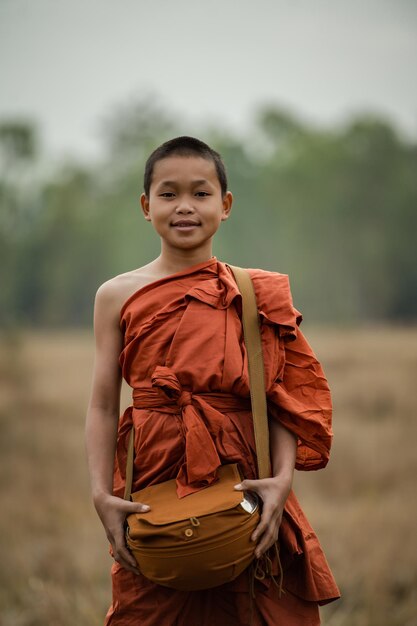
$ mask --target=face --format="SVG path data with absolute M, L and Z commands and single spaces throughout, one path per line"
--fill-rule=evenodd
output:
M 219 228 L 220 223 L 229 217 L 233 199 L 231 192 L 227 192 L 223 198 L 214 162 L 198 156 L 171 156 L 158 161 L 154 167 L 149 197 L 142 194 L 141 203 L 145 219 L 151 222 L 166 246 L 171 248 L 194 249 L 206 245 Z

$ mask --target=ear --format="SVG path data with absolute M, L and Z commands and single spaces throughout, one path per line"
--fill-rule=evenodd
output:
M 223 209 L 222 214 L 221 220 L 223 221 L 227 219 L 228 219 L 229 216 L 232 208 L 233 200 L 233 196 L 231 192 L 227 191 L 222 200 Z
M 142 193 L 140 198 L 140 202 L 144 216 L 147 221 L 151 221 L 149 205 L 149 199 L 146 195 L 145 193 Z

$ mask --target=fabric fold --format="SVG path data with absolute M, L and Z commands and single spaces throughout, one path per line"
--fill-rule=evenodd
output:
M 259 269 L 248 269 L 254 284 L 259 314 L 268 324 L 272 324 L 280 327 L 279 335 L 290 341 L 296 339 L 298 327 L 302 320 L 302 314 L 294 307 L 290 288 L 290 284 L 288 275 Z
M 214 443 L 207 428 L 203 415 L 194 404 L 200 404 L 200 410 L 202 402 L 194 402 L 193 394 L 189 391 L 183 390 L 177 377 L 169 367 L 157 366 L 152 375 L 152 385 L 161 388 L 170 399 L 174 397 L 180 409 L 185 433 L 185 460 L 177 477 L 177 495 L 181 498 L 193 492 L 198 488 L 207 487 L 217 480 L 217 470 L 221 463 Z M 205 417 L 208 421 L 212 415 L 213 411 L 208 411 Z
M 332 416 L 332 405 L 329 387 L 322 368 L 306 340 L 302 332 L 298 329 L 297 338 L 285 347 L 285 364 L 282 377 L 271 385 L 267 392 L 269 414 L 280 422 L 298 437 L 298 444 L 296 464 L 296 469 L 303 470 L 315 470 L 325 467 L 328 461 L 333 434 L 331 426 Z

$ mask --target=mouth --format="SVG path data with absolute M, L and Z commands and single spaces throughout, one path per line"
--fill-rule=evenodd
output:
M 184 220 L 182 220 L 172 224 L 172 228 L 173 227 L 180 230 L 190 230 L 199 226 L 201 224 L 200 223 Z

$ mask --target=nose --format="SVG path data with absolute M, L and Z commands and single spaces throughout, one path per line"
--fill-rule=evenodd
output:
M 184 195 L 180 196 L 178 204 L 176 210 L 177 213 L 193 213 L 194 211 L 192 200 L 189 196 L 184 194 Z

